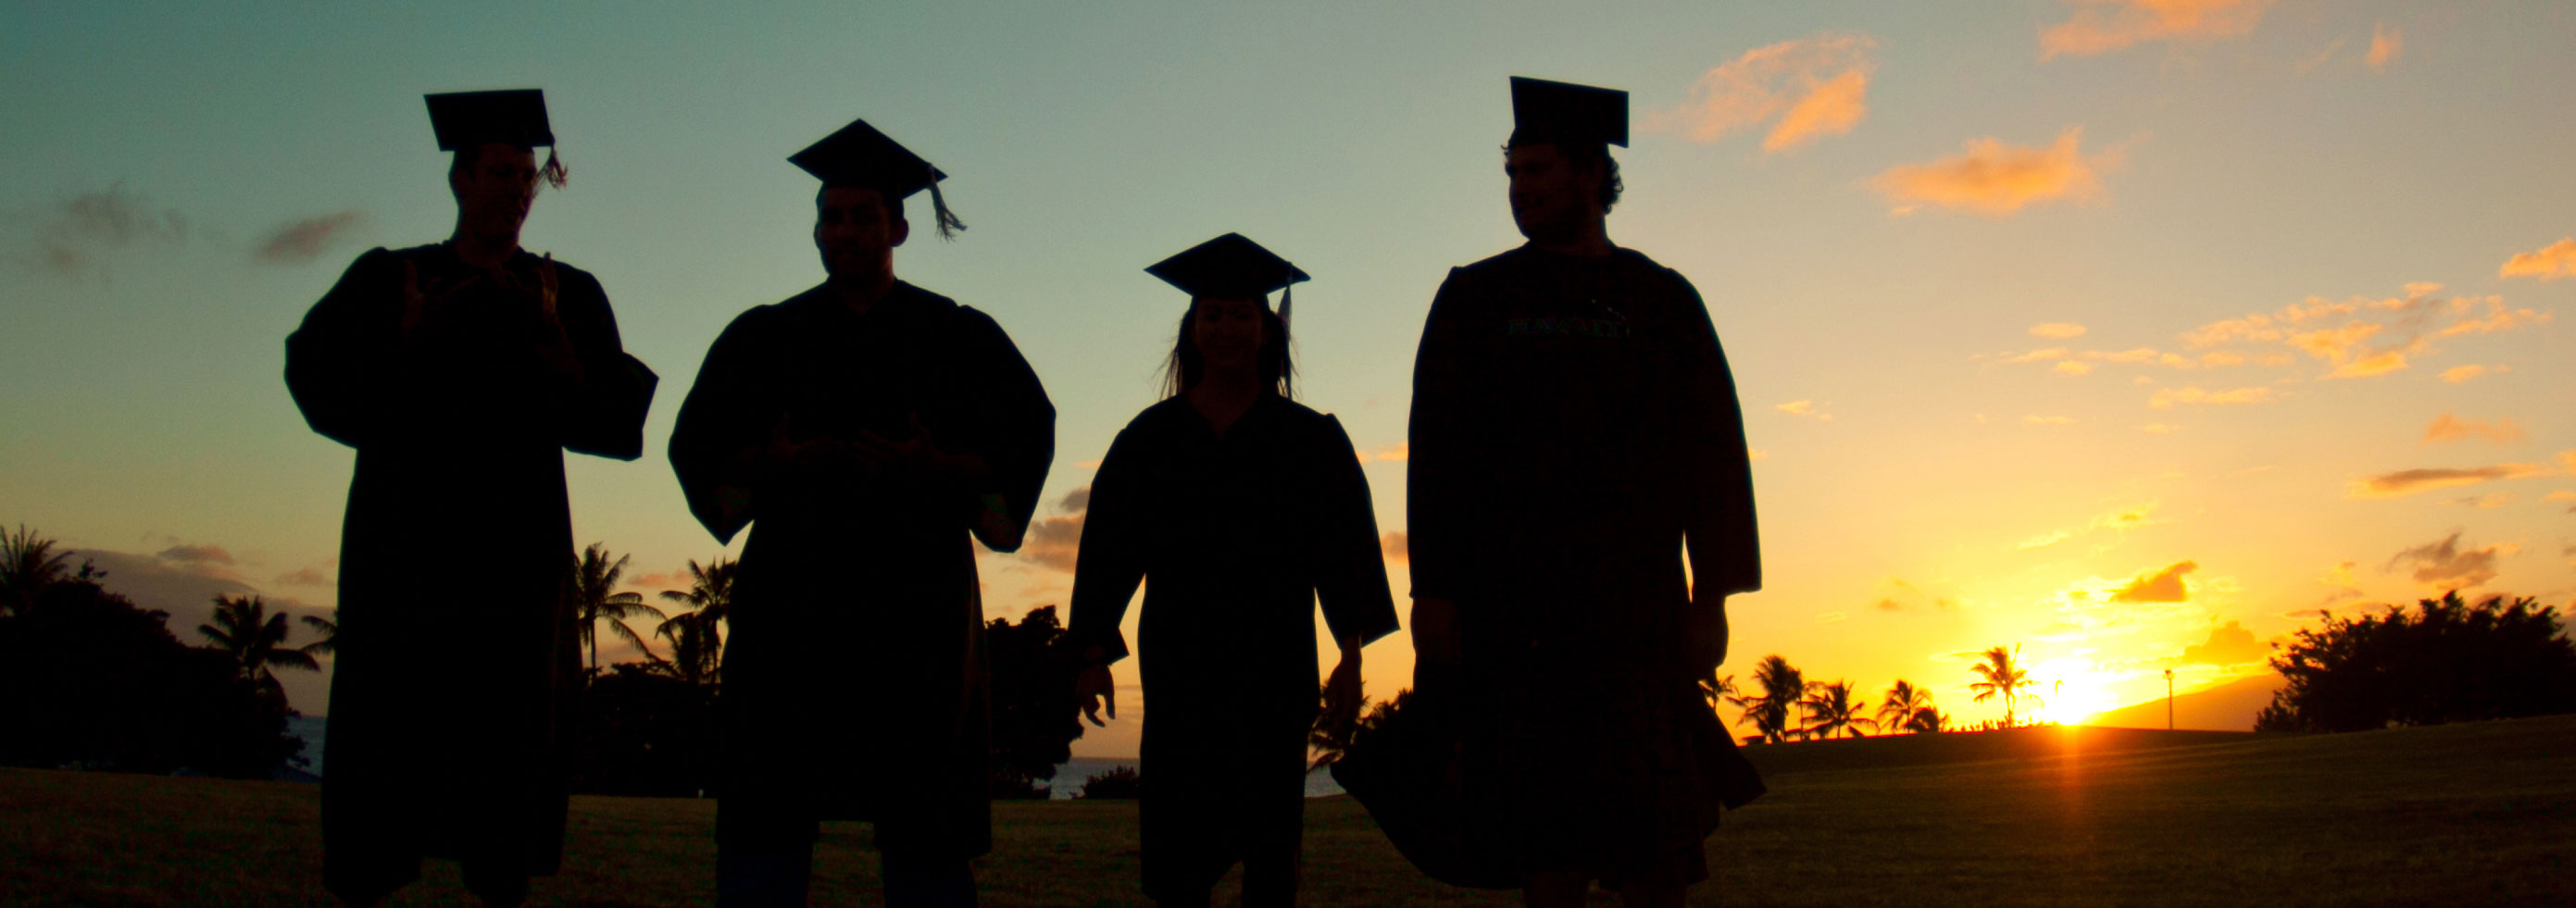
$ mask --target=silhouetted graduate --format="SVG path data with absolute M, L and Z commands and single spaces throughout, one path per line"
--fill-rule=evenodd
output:
M 942 234 L 961 227 L 937 194 L 942 173 L 862 121 L 856 121 L 789 159 L 822 181 L 813 236 L 829 277 L 820 287 L 740 314 L 713 344 L 677 419 L 669 455 L 693 513 L 721 542 L 752 525 L 737 577 L 719 702 L 725 730 L 717 829 L 721 905 L 803 904 L 819 820 L 873 819 L 889 905 L 974 903 L 969 860 L 990 850 L 988 712 L 979 587 L 970 535 L 996 551 L 1016 550 L 1052 459 L 1054 411 L 1034 373 L 992 317 L 894 278 L 892 253 L 911 235 L 903 200 L 928 188 Z
M 1288 293 L 1273 314 L 1265 297 L 1308 276 L 1241 235 L 1226 234 L 1146 269 L 1192 296 L 1172 353 L 1170 397 L 1140 413 L 1115 439 L 1091 486 L 1071 601 L 1068 638 L 1090 665 L 1076 688 L 1087 713 L 1111 691 L 1107 665 L 1130 654 L 1118 626 L 1140 582 L 1148 589 L 1139 628 L 1142 683 L 1150 704 L 1140 757 L 1149 781 L 1141 805 L 1144 891 L 1164 906 L 1206 905 L 1216 881 L 1236 862 L 1244 864 L 1244 905 L 1291 905 L 1297 888 L 1307 735 L 1318 717 L 1313 615 L 1318 600 L 1342 654 L 1326 695 L 1344 712 L 1358 709 L 1362 646 L 1397 629 L 1367 484 L 1349 438 L 1336 419 L 1289 400 Z
M 1528 244 L 1451 272 L 1434 300 L 1417 357 L 1410 441 L 1408 522 L 1420 688 L 1448 684 L 1465 709 L 1464 763 L 1470 839 L 1488 860 L 1516 869 L 1532 905 L 1579 904 L 1589 879 L 1620 885 L 1630 904 L 1679 905 L 1688 884 L 1706 877 L 1702 840 L 1716 825 L 1721 801 L 1750 782 L 1731 742 L 1693 686 L 1724 658 L 1724 596 L 1760 588 L 1754 503 L 1738 398 L 1705 305 L 1683 276 L 1607 239 L 1604 218 L 1622 188 L 1608 145 L 1626 145 L 1626 94 L 1614 90 L 1513 78 L 1516 127 L 1505 150 L 1511 210 Z M 1684 582 L 1684 545 L 1695 587 Z
M 601 284 L 585 271 L 519 249 L 519 234 L 541 177 L 560 187 L 565 173 L 551 151 L 541 169 L 532 148 L 554 144 L 539 90 L 429 95 L 427 103 L 440 149 L 456 153 L 447 180 L 459 207 L 455 233 L 446 243 L 363 253 L 287 340 L 287 384 L 313 430 L 358 450 L 340 554 L 339 625 L 321 797 L 326 886 L 349 903 L 370 904 L 415 879 L 423 856 L 459 858 L 468 889 L 491 904 L 517 904 L 531 876 L 557 872 L 566 806 L 566 709 L 580 684 L 574 616 L 561 592 L 573 550 L 562 450 L 630 460 L 642 453 L 641 429 L 657 378 L 624 350 Z

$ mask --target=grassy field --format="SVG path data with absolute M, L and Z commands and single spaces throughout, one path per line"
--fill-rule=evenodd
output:
M 2052 728 L 1975 735 L 1849 740 L 1751 749 L 1773 792 L 1729 819 L 1709 847 L 1714 879 L 1695 893 L 1694 904 L 1979 904 L 2576 903 L 2576 715 L 2322 737 Z M 0 769 L 0 904 L 321 904 L 315 788 L 303 785 Z M 538 882 L 533 904 L 616 906 L 709 904 L 712 900 L 711 802 L 576 797 L 564 876 Z M 997 805 L 996 852 L 978 863 L 986 906 L 1138 905 L 1133 803 L 1032 802 Z M 1356 803 L 1338 797 L 1309 802 L 1305 905 L 1518 905 L 1517 894 L 1453 889 L 1426 881 L 1401 860 Z M 874 904 L 875 861 L 864 824 L 831 826 L 819 858 L 816 904 Z M 464 898 L 453 865 L 432 861 L 424 884 L 404 892 L 395 905 L 453 905 Z

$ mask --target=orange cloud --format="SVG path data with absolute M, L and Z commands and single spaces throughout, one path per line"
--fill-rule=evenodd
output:
M 1070 572 L 1075 569 L 1081 532 L 1087 512 L 1066 516 L 1035 519 L 1029 524 L 1022 547 L 1015 554 L 1021 558 L 1055 570 Z
M 2162 435 L 2178 431 L 2181 427 L 2169 424 L 2154 423 L 2140 426 L 2139 430 L 2147 434 Z
M 2508 278 L 2522 276 L 2535 277 L 2545 281 L 2566 277 L 2576 277 L 2576 237 L 2570 237 L 2534 251 L 2514 254 L 2500 269 L 2499 276 Z
M 2551 472 L 2545 467 L 2535 464 L 2502 464 L 2468 469 L 2422 468 L 2397 471 L 2354 481 L 2347 486 L 2346 499 L 2380 499 L 2402 497 L 2436 489 L 2468 485 L 2484 482 L 2547 475 Z
M 2460 298 L 2452 301 L 2451 308 L 2454 313 L 2466 313 L 2480 302 L 2486 305 L 2485 317 L 2467 315 L 2440 331 L 2438 335 L 2443 337 L 2500 332 L 2550 322 L 2552 314 L 2528 308 L 2508 309 L 2498 296 L 2489 296 L 2482 299 Z
M 2576 513 L 2576 491 L 2558 490 L 2543 496 L 2542 500 L 2548 502 L 2569 504 L 2568 513 Z
M 2230 620 L 2222 627 L 2213 628 L 2205 643 L 2186 645 L 2179 664 L 2200 664 L 2227 666 L 2256 662 L 2268 658 L 2271 653 L 2270 648 L 2257 640 L 2250 631 L 2242 628 L 2240 621 Z
M 2450 441 L 2476 437 L 2503 443 L 2523 441 L 2527 436 L 2525 430 L 2509 418 L 2498 419 L 2494 424 L 2459 419 L 2448 413 L 2443 413 L 2429 426 L 2423 438 L 2424 442 Z
M 1373 452 L 1359 452 L 1359 460 L 1363 462 L 1375 461 L 1386 462 L 1405 462 L 1409 460 L 1409 442 L 1405 442 Z
M 1650 115 L 1647 130 L 1676 132 L 1693 142 L 1710 143 L 1765 122 L 1774 122 L 1762 145 L 1766 154 L 1792 149 L 1820 137 L 1849 133 L 1866 114 L 1865 89 L 1876 64 L 1867 56 L 1877 42 L 1866 35 L 1829 33 L 1757 48 L 1706 72 L 1692 87 L 1684 104 Z
M 2182 561 L 2156 572 L 2140 575 L 2108 597 L 2113 602 L 2156 603 L 2177 603 L 2187 601 L 2189 594 L 2181 577 L 2197 569 L 2196 562 Z
M 2028 331 L 2032 336 L 2056 339 L 2069 339 L 2081 336 L 2088 331 L 2082 324 L 2058 322 L 2033 325 Z
M 1387 531 L 1381 538 L 1381 547 L 1384 557 L 1391 561 L 1409 561 L 1409 537 L 1405 531 Z
M 2456 384 L 2466 382 L 2487 373 L 2489 369 L 2485 366 L 2472 364 L 2455 367 L 2444 371 L 2440 376 L 2444 382 Z
M 2089 157 L 2080 152 L 2081 127 L 2070 127 L 2048 148 L 2010 146 L 1993 137 L 1968 140 L 1963 154 L 1923 164 L 1899 165 L 1879 175 L 1871 185 L 1888 198 L 1897 214 L 1907 214 L 1924 204 L 1994 216 L 2008 215 L 2032 204 L 2056 200 L 2089 201 L 2104 195 L 2099 173 L 2117 168 L 2120 156 L 2116 151 Z
M 2044 30 L 2040 37 L 2044 61 L 2060 55 L 2092 55 L 2116 51 L 2144 41 L 2169 41 L 2237 37 L 2251 32 L 2271 0 L 2073 0 L 2079 7 L 2069 21 Z
M 162 560 L 203 565 L 208 564 L 232 565 L 236 560 L 221 546 L 212 544 L 188 545 L 175 545 L 158 553 L 154 556 Z
M 2095 368 L 2091 363 L 2071 360 L 2057 362 L 2053 368 L 2059 373 L 2078 376 L 2087 374 Z
M 2244 387 L 2220 392 L 2211 392 L 2197 386 L 2191 386 L 2178 389 L 2158 389 L 2148 402 L 2153 409 L 2170 409 L 2178 404 L 2235 405 L 2262 403 L 2275 399 L 2271 388 L 2263 386 Z
M 1848 134 L 1866 115 L 1865 97 L 1868 75 L 1865 71 L 1857 69 L 1845 72 L 1815 89 L 1784 114 L 1764 140 L 1762 147 L 1765 152 L 1775 152 L 1799 146 L 1821 136 Z
M 2384 23 L 2376 23 L 2371 46 L 2366 58 L 2367 65 L 2375 72 L 2384 71 L 2387 64 L 2400 56 L 2403 50 L 2403 39 L 2401 31 Z

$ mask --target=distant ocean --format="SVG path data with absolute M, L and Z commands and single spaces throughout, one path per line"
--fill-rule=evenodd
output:
M 1055 778 L 1048 785 L 1053 800 L 1070 799 L 1080 791 L 1084 781 L 1119 766 L 1137 767 L 1142 772 L 1141 762 L 1135 759 L 1074 758 L 1058 767 Z M 302 754 L 307 760 L 306 771 L 321 776 L 324 772 L 322 746 L 327 717 L 301 716 L 288 719 L 288 731 L 306 743 Z M 1335 796 L 1346 793 L 1331 777 L 1327 770 L 1307 774 L 1305 780 L 1306 796 L 1310 798 Z

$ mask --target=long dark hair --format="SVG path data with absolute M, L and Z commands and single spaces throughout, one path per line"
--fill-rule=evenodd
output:
M 1293 399 L 1292 384 L 1294 369 L 1290 352 L 1288 326 L 1262 299 L 1261 306 L 1264 331 L 1262 345 L 1256 353 L 1254 366 L 1257 382 L 1263 388 L 1281 397 Z M 1193 340 L 1194 329 L 1199 300 L 1195 297 L 1180 321 L 1173 351 L 1165 366 L 1163 383 L 1166 397 L 1176 397 L 1196 386 L 1204 377 L 1204 361 Z

